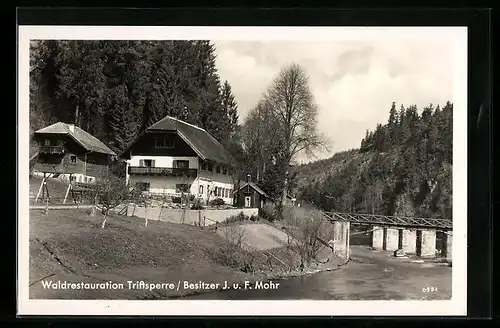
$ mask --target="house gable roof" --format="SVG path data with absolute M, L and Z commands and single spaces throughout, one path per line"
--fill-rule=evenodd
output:
M 194 125 L 167 115 L 166 117 L 155 123 L 144 131 L 123 151 L 122 155 L 128 152 L 133 145 L 146 133 L 166 131 L 172 131 L 177 133 L 198 155 L 201 159 L 214 161 L 219 163 L 228 164 L 232 164 L 232 158 L 229 152 L 209 133 L 206 130 Z
M 51 134 L 67 135 L 69 136 L 82 147 L 89 151 L 116 156 L 116 153 L 114 152 L 101 141 L 79 127 L 75 125 L 73 131 L 70 128 L 70 124 L 59 122 L 36 131 L 35 132 L 36 135 Z
M 261 195 L 266 197 L 269 198 L 269 196 L 260 188 L 254 183 L 252 182 L 240 182 L 240 186 L 238 190 L 238 191 L 246 187 L 247 185 L 253 189 Z M 233 192 L 236 193 L 237 191 Z

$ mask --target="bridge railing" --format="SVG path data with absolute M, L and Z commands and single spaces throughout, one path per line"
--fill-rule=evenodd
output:
M 365 224 L 389 226 L 411 227 L 418 228 L 430 228 L 447 230 L 451 230 L 453 227 L 452 221 L 447 219 L 418 218 L 410 217 L 392 216 L 369 214 L 346 213 L 336 212 L 322 212 L 329 220 L 334 221 L 350 222 L 354 223 Z

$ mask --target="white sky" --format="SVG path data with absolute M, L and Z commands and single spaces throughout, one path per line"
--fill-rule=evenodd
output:
M 448 100 L 452 101 L 453 85 L 453 44 L 444 39 L 431 39 L 427 41 L 419 40 L 398 41 L 380 40 L 371 42 L 362 40 L 352 41 L 238 41 L 222 40 L 214 41 L 217 53 L 217 67 L 222 80 L 228 80 L 232 87 L 239 109 L 240 120 L 244 119 L 249 110 L 258 102 L 262 94 L 282 67 L 292 62 L 302 65 L 309 77 L 309 82 L 318 106 L 318 129 L 330 139 L 330 152 L 318 157 L 328 157 L 336 152 L 358 147 L 367 129 L 373 129 L 377 123 L 385 123 L 393 100 L 397 102 L 397 109 L 402 104 L 406 105 L 415 104 L 420 108 L 430 103 L 443 105 Z

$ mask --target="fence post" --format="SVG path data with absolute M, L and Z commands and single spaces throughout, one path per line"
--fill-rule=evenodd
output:
M 48 201 L 49 203 L 48 199 L 49 198 L 45 199 L 45 215 L 48 215 L 49 212 Z

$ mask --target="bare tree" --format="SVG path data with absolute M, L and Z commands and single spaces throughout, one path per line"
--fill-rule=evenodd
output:
M 299 255 L 302 264 L 306 265 L 310 264 L 312 260 L 316 260 L 319 253 L 326 247 L 325 243 L 333 238 L 333 226 L 324 220 L 320 212 L 312 209 L 300 208 L 289 206 L 284 207 L 287 238 L 287 248 Z
M 224 265 L 231 266 L 238 264 L 238 255 L 242 252 L 242 248 L 244 241 L 244 232 L 242 228 L 238 226 L 233 226 L 227 225 L 223 227 L 224 238 L 224 242 L 223 246 L 220 250 L 220 259 Z
M 279 161 L 284 167 L 286 171 L 293 160 L 299 153 L 304 153 L 310 156 L 314 156 L 314 151 L 322 148 L 328 151 L 328 143 L 325 137 L 321 135 L 317 132 L 317 107 L 315 103 L 314 97 L 308 85 L 308 78 L 303 68 L 296 64 L 292 64 L 281 71 L 272 83 L 264 98 L 266 104 L 263 108 L 270 111 L 270 115 L 278 131 L 283 146 L 279 148 L 281 153 L 276 154 Z M 285 181 L 285 187 L 283 191 L 283 199 L 284 201 L 286 186 L 286 172 L 284 177 Z
M 95 183 L 95 190 L 94 205 L 103 213 L 104 219 L 102 222 L 101 227 L 104 228 L 110 211 L 111 210 L 121 204 L 129 197 L 130 191 L 124 180 L 113 175 L 111 175 L 106 179 L 101 180 Z

